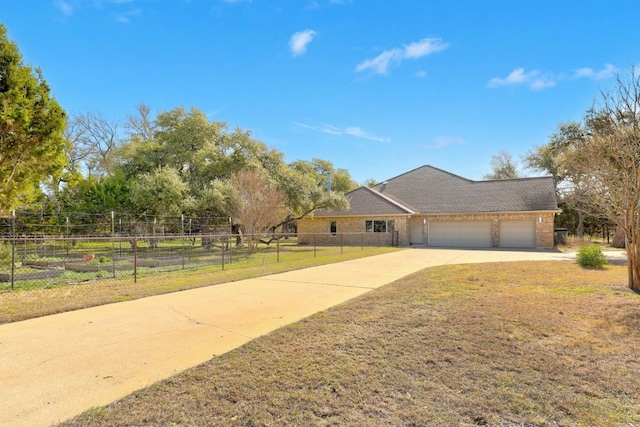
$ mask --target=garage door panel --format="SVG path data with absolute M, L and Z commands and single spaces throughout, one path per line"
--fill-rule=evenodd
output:
M 500 221 L 499 230 L 499 246 L 505 248 L 531 248 L 535 247 L 535 220 L 508 220 L 504 221 Z
M 492 247 L 491 221 L 429 221 L 429 235 L 428 246 L 451 247 Z

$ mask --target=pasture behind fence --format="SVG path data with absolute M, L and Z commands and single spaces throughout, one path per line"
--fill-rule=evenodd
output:
M 180 281 L 180 271 L 201 270 L 206 273 L 251 265 L 275 263 L 285 260 L 345 253 L 349 251 L 362 250 L 366 246 L 390 246 L 389 239 L 382 239 L 369 233 L 354 233 L 335 235 L 315 234 L 303 235 L 283 233 L 270 233 L 257 236 L 246 236 L 228 233 L 214 234 L 165 234 L 97 236 L 13 235 L 0 238 L 0 291 L 49 287 L 66 284 L 78 284 L 97 281 L 106 285 L 115 281 L 137 282 L 140 278 L 154 275 L 158 277 L 173 277 Z

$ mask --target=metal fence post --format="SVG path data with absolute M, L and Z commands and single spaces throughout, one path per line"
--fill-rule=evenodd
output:
M 181 214 L 181 251 L 182 269 L 185 269 L 185 245 L 184 247 L 185 239 L 184 216 L 184 214 Z
M 226 270 L 225 269 L 225 243 L 222 239 L 221 241 L 221 253 L 222 267 L 222 271 Z
M 138 249 L 138 245 L 137 240 L 134 236 L 133 240 L 134 260 L 134 274 L 133 272 L 134 278 L 134 283 L 137 283 L 137 263 Z
M 66 255 L 67 260 L 69 257 L 69 235 L 70 237 L 69 228 L 69 218 L 67 215 L 66 220 L 66 236 L 67 240 L 65 241 Z
M 15 247 L 16 243 L 15 236 L 15 224 L 16 220 L 15 211 L 16 210 L 12 211 L 12 233 L 11 231 L 12 239 L 12 250 L 11 273 L 11 288 L 13 291 L 14 287 L 15 267 Z
M 114 279 L 116 276 L 116 269 L 115 248 L 115 216 L 114 211 L 111 211 L 111 232 L 112 254 L 112 273 Z
M 280 260 L 280 249 L 279 240 L 281 239 L 277 238 L 276 237 L 277 246 L 276 244 L 277 248 L 277 261 L 279 264 Z

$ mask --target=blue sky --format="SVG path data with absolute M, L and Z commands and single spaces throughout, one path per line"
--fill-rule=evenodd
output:
M 547 140 L 559 122 L 579 120 L 601 90 L 612 87 L 615 72 L 625 75 L 632 64 L 640 64 L 640 3 L 636 0 L 583 1 L 559 0 L 388 0 L 2 0 L 0 19 L 20 49 L 27 64 L 41 68 L 57 100 L 70 114 L 96 112 L 116 122 L 125 119 L 142 102 L 157 112 L 181 106 L 199 108 L 211 118 L 252 131 L 254 137 L 285 153 L 285 161 L 321 158 L 349 171 L 356 181 L 387 179 L 427 163 L 474 180 L 489 172 L 490 157 L 503 149 L 518 157 Z

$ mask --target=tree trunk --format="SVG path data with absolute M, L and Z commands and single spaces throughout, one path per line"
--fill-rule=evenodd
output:
M 628 287 L 636 292 L 640 291 L 640 224 L 637 224 L 634 220 L 636 216 L 633 210 L 631 210 L 625 214 L 625 223 L 627 226 L 625 232 L 625 240 L 627 257 L 628 273 Z
M 611 244 L 612 247 L 617 248 L 624 248 L 626 247 L 625 242 L 625 232 L 621 227 L 617 226 L 615 230 L 613 241 Z
M 582 210 L 578 209 L 578 222 L 576 230 L 576 236 L 581 240 L 583 239 L 584 235 L 584 224 L 585 214 Z
M 240 226 L 238 225 L 233 225 L 232 228 L 233 233 L 236 235 L 236 247 L 243 247 L 244 245 L 244 240 L 242 231 Z
M 634 242 L 632 243 L 627 243 L 628 284 L 629 288 L 636 292 L 640 292 L 640 247 Z
M 201 245 L 203 248 L 210 249 L 212 246 L 212 238 L 209 236 L 202 236 L 201 241 Z

